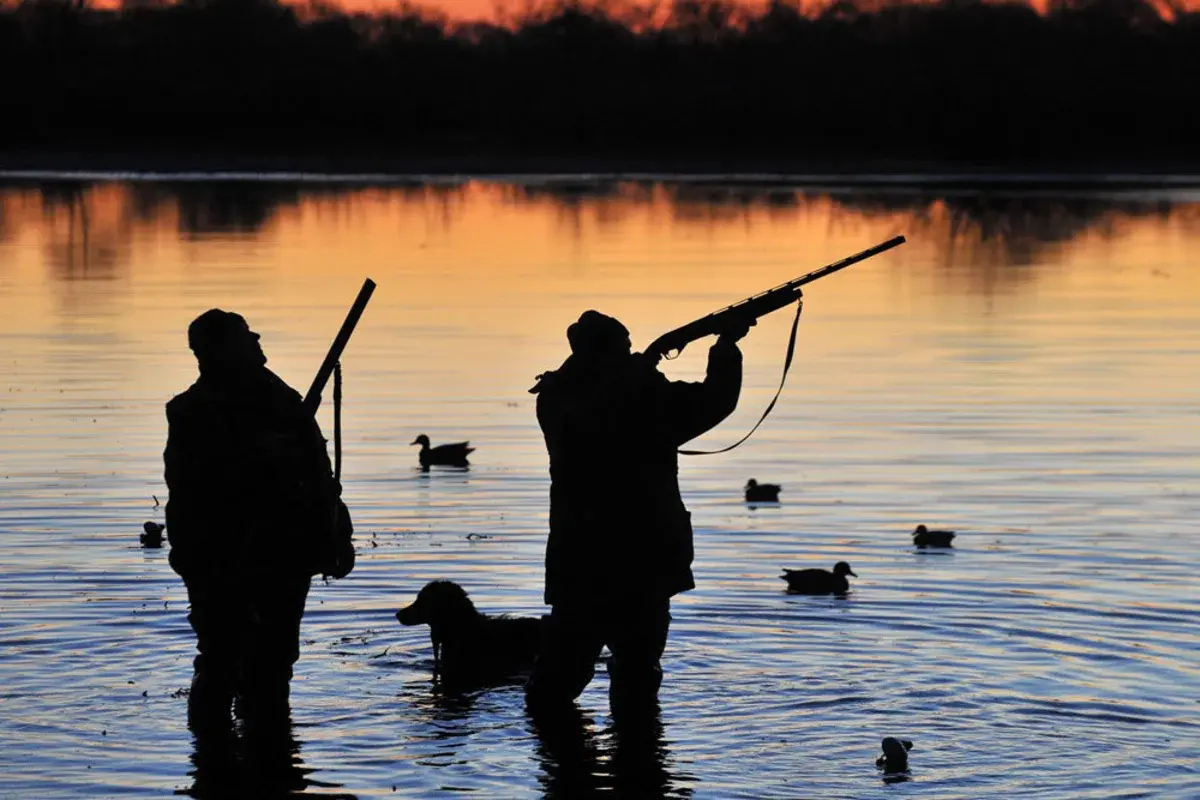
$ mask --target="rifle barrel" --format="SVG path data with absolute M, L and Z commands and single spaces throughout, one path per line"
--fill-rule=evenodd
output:
M 376 286 L 373 280 L 366 278 L 361 288 L 302 402 L 310 412 L 315 413 L 323 391 L 355 328 Z

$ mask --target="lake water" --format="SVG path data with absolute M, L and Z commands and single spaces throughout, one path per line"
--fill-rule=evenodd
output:
M 1177 191 L 945 193 L 577 180 L 370 185 L 284 183 L 32 182 L 0 186 L 0 575 L 0 797 L 168 796 L 206 782 L 185 717 L 193 647 L 184 591 L 162 551 L 139 549 L 141 523 L 162 517 L 163 404 L 195 378 L 185 325 L 212 305 L 240 311 L 261 334 L 272 368 L 304 390 L 364 276 L 380 285 L 345 356 L 345 495 L 357 521 L 358 566 L 346 580 L 313 586 L 292 693 L 294 729 L 261 780 L 365 798 L 470 793 L 486 797 L 583 796 L 591 789 L 641 797 L 1194 798 L 1200 796 L 1200 399 L 1200 193 Z M 808 287 L 794 370 L 776 411 L 750 441 L 730 454 L 684 459 L 680 481 L 696 527 L 696 590 L 675 600 L 660 729 L 633 746 L 612 733 L 603 670 L 579 701 L 585 723 L 576 748 L 556 753 L 534 735 L 517 685 L 449 699 L 433 689 L 427 629 L 400 628 L 392 614 L 433 577 L 460 581 L 485 611 L 541 614 L 541 563 L 547 524 L 547 463 L 528 387 L 566 355 L 565 326 L 592 306 L 626 321 L 637 348 L 667 329 L 901 232 L 909 244 Z M 745 339 L 746 388 L 736 415 L 696 444 L 722 447 L 753 425 L 777 385 L 791 316 L 784 311 L 765 320 Z M 780 567 L 828 566 L 844 558 L 859 575 L 846 599 L 787 596 Z M 470 472 L 416 471 L 416 434 L 477 446 Z M 873 762 L 883 735 L 914 739 L 911 781 L 885 784 Z M 959 530 L 951 553 L 916 553 L 907 534 L 917 522 Z M 779 507 L 747 508 L 740 489 L 749 477 L 784 485 Z M 697 344 L 663 367 L 672 378 L 699 379 L 706 348 Z

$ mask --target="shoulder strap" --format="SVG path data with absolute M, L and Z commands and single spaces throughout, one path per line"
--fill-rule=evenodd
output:
M 342 464 L 342 440 L 341 417 L 342 395 L 342 371 L 340 361 L 335 362 L 333 375 L 334 381 L 333 393 L 334 409 L 334 443 L 335 447 L 334 468 L 334 479 L 340 481 Z
M 794 355 L 798 324 L 803 306 L 802 298 L 797 301 L 796 313 L 791 328 L 780 384 L 774 396 L 760 418 L 748 433 L 732 445 L 716 450 L 678 450 L 679 455 L 709 455 L 727 452 L 737 447 L 748 439 L 760 426 L 764 422 L 775 406 L 782 392 Z

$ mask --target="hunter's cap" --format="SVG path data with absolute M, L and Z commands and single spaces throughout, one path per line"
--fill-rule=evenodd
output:
M 573 353 L 585 357 L 615 352 L 623 352 L 628 353 L 630 345 L 629 331 L 617 319 L 593 310 L 588 310 L 583 313 L 576 322 L 570 325 L 567 330 L 567 337 Z
M 205 312 L 192 321 L 188 328 L 188 343 L 190 348 L 198 357 L 222 346 L 228 339 L 231 334 L 249 332 L 249 327 L 244 317 L 236 313 L 214 308 Z

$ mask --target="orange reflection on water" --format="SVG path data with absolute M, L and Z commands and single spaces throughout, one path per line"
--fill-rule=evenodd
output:
M 402 360 L 409 350 L 444 360 L 450 382 L 453 363 L 490 372 L 518 392 L 531 376 L 561 359 L 563 329 L 582 309 L 594 306 L 625 320 L 637 345 L 685 321 L 902 232 L 909 244 L 808 288 L 806 314 L 809 353 L 827 355 L 889 345 L 900 339 L 1006 311 L 1054 321 L 1008 331 L 1017 340 L 1070 330 L 1104 338 L 1113 321 L 1095 303 L 1120 303 L 1120 316 L 1168 317 L 1196 301 L 1200 277 L 1187 261 L 1200 222 L 1200 204 L 1151 198 L 1003 197 L 803 193 L 775 188 L 618 183 L 517 186 L 475 182 L 457 186 L 345 188 L 265 184 L 109 184 L 10 189 L 1 193 L 3 260 L 3 328 L 30 336 L 70 327 L 158 341 L 177 350 L 168 360 L 178 382 L 192 366 L 178 348 L 185 321 L 212 304 L 238 308 L 266 333 L 278 368 L 306 375 L 364 275 L 381 285 L 354 346 Z M 746 343 L 748 356 L 774 362 L 788 321 L 775 314 Z M 695 372 L 702 361 L 688 353 L 679 368 Z M 913 325 L 912 317 L 931 316 L 937 321 Z
M 1038 775 L 959 758 L 944 791 L 967 797 L 985 781 L 998 797 L 1050 774 L 1068 798 L 1097 773 L 1160 781 L 1167 759 L 1189 780 L 1190 753 L 1160 743 L 1178 740 L 1194 689 L 1191 521 L 1198 515 L 1194 376 L 1200 360 L 1199 278 L 1193 265 L 1200 203 L 1189 195 L 952 195 L 569 182 L 541 186 L 345 187 L 287 184 L 110 184 L 0 189 L 0 435 L 6 443 L 0 521 L 9 569 L 10 649 L 11 737 L 38 781 L 90 765 L 80 796 L 171 789 L 162 763 L 186 772 L 184 702 L 137 701 L 144 684 L 159 699 L 186 685 L 192 654 L 183 590 L 160 551 L 137 548 L 141 521 L 161 517 L 164 402 L 195 378 L 183 331 L 196 314 L 214 304 L 246 313 L 279 374 L 304 389 L 365 274 L 380 285 L 346 354 L 345 486 L 361 552 L 353 576 L 313 592 L 293 698 L 315 724 L 305 730 L 305 760 L 333 783 L 382 789 L 375 743 L 404 742 L 408 795 L 459 784 L 499 797 L 535 780 L 518 699 L 485 692 L 451 739 L 430 728 L 427 631 L 396 626 L 391 614 L 430 578 L 459 579 L 487 610 L 540 613 L 547 507 L 547 461 L 528 385 L 565 356 L 564 328 L 582 309 L 595 306 L 625 319 L 639 345 L 672 326 L 901 232 L 909 244 L 809 287 L 792 380 L 771 417 L 746 446 L 718 458 L 684 460 L 680 479 L 696 530 L 697 590 L 679 599 L 668 652 L 673 731 L 701 785 L 763 795 L 797 776 L 794 741 L 825 741 L 815 796 L 844 796 L 863 786 L 864 729 L 936 717 L 919 770 L 937 776 L 937 741 L 1005 737 L 1004 752 L 1025 746 L 1032 718 L 1049 718 Z M 696 445 L 728 445 L 752 425 L 776 387 L 789 318 L 772 315 L 745 339 L 746 386 L 737 413 Z M 828 566 L 844 558 L 861 576 L 847 602 L 784 596 L 777 567 Z M 418 433 L 478 445 L 470 472 L 418 473 L 410 441 Z M 953 555 L 914 554 L 908 533 L 918 521 L 960 529 Z M 119 753 L 76 725 L 47 731 L 47 710 L 67 709 L 118 730 Z M 780 508 L 750 510 L 740 492 L 750 476 L 785 485 Z M 1139 721 L 1143 745 L 1132 749 L 1092 697 Z M 698 376 L 705 348 L 696 345 L 664 368 L 674 377 Z M 716 703 L 740 721 L 719 732 L 687 710 Z M 1074 741 L 1102 736 L 1104 764 L 1080 763 Z M 125 760 L 150 748 L 158 755 L 153 769 Z M 596 709 L 606 702 L 601 681 L 582 702 Z M 882 703 L 859 689 L 882 682 L 890 688 Z M 740 748 L 767 767 L 747 772 Z

